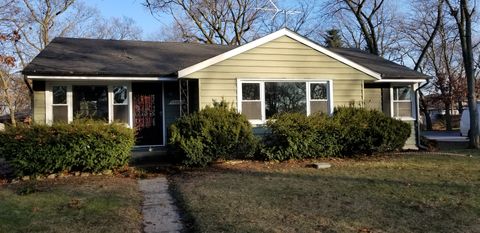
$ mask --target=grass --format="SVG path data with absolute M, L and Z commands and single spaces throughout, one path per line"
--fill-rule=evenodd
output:
M 454 148 L 450 149 L 442 149 L 440 152 L 452 153 L 459 154 L 467 156 L 480 156 L 480 150 L 478 149 L 463 149 Z
M 274 163 L 244 162 L 237 164 L 224 164 L 211 168 L 190 171 L 171 176 L 173 191 L 185 213 L 188 228 L 193 232 L 423 232 L 480 232 L 480 157 L 471 157 L 432 155 L 398 155 L 388 158 L 376 158 L 357 160 L 330 160 L 332 168 L 321 170 L 305 167 L 306 163 Z
M 23 182 L 16 184 L 0 185 L 0 232 L 7 232 L 11 233 L 18 232 L 141 232 L 141 221 L 142 217 L 140 211 L 141 196 L 137 188 L 136 180 L 124 178 L 106 177 L 70 177 L 65 179 Z

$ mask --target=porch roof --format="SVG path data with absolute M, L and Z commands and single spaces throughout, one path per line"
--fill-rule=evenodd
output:
M 177 71 L 223 53 L 232 49 L 235 46 L 213 45 L 194 43 L 166 42 L 154 42 L 123 40 L 111 40 L 91 39 L 69 38 L 57 37 L 41 52 L 32 61 L 23 71 L 24 75 L 53 76 L 98 76 L 121 77 L 177 77 Z
M 352 61 L 370 69 L 381 74 L 382 79 L 426 79 L 430 78 L 430 77 L 422 73 L 413 70 L 405 66 L 396 63 L 373 54 L 363 51 L 359 49 L 349 48 L 330 48 L 328 49 Z

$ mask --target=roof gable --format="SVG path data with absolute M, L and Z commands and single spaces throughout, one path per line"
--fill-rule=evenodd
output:
M 315 50 L 332 58 L 377 79 L 381 79 L 381 74 L 356 63 L 325 48 L 285 28 L 278 31 L 243 45 L 196 64 L 178 71 L 178 77 L 180 78 L 185 77 L 193 73 L 213 65 L 230 58 L 275 40 L 281 37 L 286 36 Z

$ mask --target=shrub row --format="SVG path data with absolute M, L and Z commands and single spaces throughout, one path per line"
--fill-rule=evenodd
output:
M 256 150 L 257 140 L 253 133 L 252 128 L 245 116 L 237 112 L 225 102 L 223 101 L 218 103 L 214 103 L 214 107 L 207 107 L 200 111 L 179 118 L 170 128 L 171 135 L 169 143 L 171 147 L 171 154 L 175 155 L 178 160 L 185 165 L 190 166 L 204 166 L 213 161 L 219 159 L 246 158 L 251 158 Z
M 292 113 L 288 113 L 277 116 L 274 121 L 269 121 L 267 125 L 271 132 L 264 137 L 263 143 L 262 156 L 268 160 L 281 160 L 311 158 L 330 156 L 349 156 L 363 154 L 369 155 L 375 152 L 385 152 L 401 149 L 410 135 L 411 130 L 409 124 L 386 116 L 382 113 L 377 111 L 360 108 L 346 107 L 336 108 L 332 117 L 316 114 L 307 117 L 301 114 Z
M 333 117 L 320 114 L 308 116 L 298 113 L 287 113 L 278 115 L 267 123 L 268 132 L 259 144 L 253 133 L 252 128 L 246 118 L 222 102 L 214 106 L 180 118 L 171 127 L 170 144 L 175 151 L 171 152 L 185 165 L 192 166 L 203 166 L 217 159 L 244 158 L 250 158 L 255 152 L 258 158 L 266 160 L 279 160 L 314 158 L 328 156 L 348 156 L 360 154 L 371 154 L 375 152 L 385 152 L 401 149 L 410 134 L 410 126 L 406 123 L 386 116 L 381 112 L 359 108 L 348 107 L 336 108 Z
M 96 172 L 108 169 L 112 169 L 126 165 L 129 160 L 131 150 L 134 144 L 134 134 L 133 130 L 118 124 L 105 124 L 104 122 L 86 121 L 88 122 L 75 122 L 71 124 L 55 124 L 51 126 L 37 125 L 29 126 L 9 127 L 4 131 L 0 133 L 0 156 L 5 158 L 13 167 L 18 176 L 27 175 L 45 174 L 66 171 L 81 171 Z

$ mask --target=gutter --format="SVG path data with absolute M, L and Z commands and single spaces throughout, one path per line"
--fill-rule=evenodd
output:
M 415 126 L 416 130 L 416 143 L 417 147 L 421 149 L 425 150 L 429 149 L 427 147 L 421 144 L 420 133 L 420 129 L 419 118 L 420 120 L 419 102 L 417 98 L 416 105 L 417 105 L 416 114 Z M 429 84 L 429 80 L 431 79 L 426 79 L 426 83 L 418 87 L 415 91 L 415 96 L 418 96 L 418 92 L 421 91 L 419 90 Z

